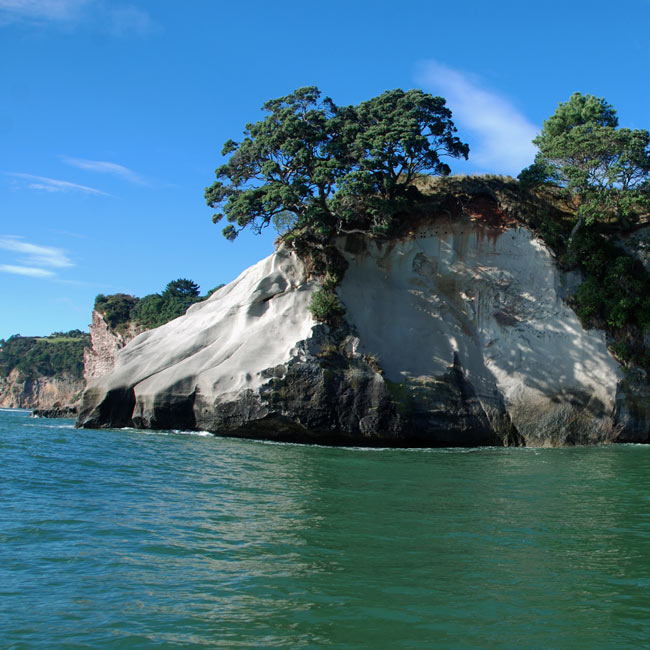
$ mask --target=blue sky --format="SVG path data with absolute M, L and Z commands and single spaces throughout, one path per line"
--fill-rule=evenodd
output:
M 261 119 L 260 105 L 304 85 L 316 85 L 338 104 L 355 104 L 389 89 L 419 87 L 446 98 L 461 137 L 471 145 L 470 162 L 451 165 L 454 172 L 518 173 L 535 155 L 530 141 L 546 118 L 575 91 L 603 96 L 617 108 L 622 126 L 650 129 L 648 83 L 650 0 L 526 3 L 519 1 L 442 3 L 433 0 L 387 1 L 345 0 L 226 3 L 218 0 L 135 0 L 0 0 L 0 338 L 88 327 L 95 295 L 122 292 L 140 296 L 162 290 L 168 281 L 184 276 L 197 282 L 204 291 L 229 280 L 272 251 L 274 234 L 241 235 L 234 244 L 223 240 L 203 199 L 204 188 L 212 182 L 223 142 L 239 136 L 246 122 Z

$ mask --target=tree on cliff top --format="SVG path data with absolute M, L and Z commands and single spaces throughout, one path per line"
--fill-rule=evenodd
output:
M 102 314 L 107 323 L 114 329 L 122 331 L 132 324 L 149 329 L 159 326 L 185 313 L 189 306 L 209 296 L 200 296 L 199 284 L 185 278 L 180 278 L 168 283 L 163 292 L 151 294 L 141 298 L 126 294 L 98 295 L 95 300 L 94 309 Z
M 192 300 L 199 297 L 200 293 L 200 289 L 199 285 L 188 279 L 181 278 L 168 283 L 163 293 L 163 297 L 173 297 L 182 300 Z
M 246 125 L 242 142 L 227 141 L 221 155 L 230 156 L 227 162 L 216 170 L 217 179 L 205 192 L 207 205 L 221 211 L 212 217 L 215 223 L 225 217 L 229 223 L 222 232 L 231 241 L 247 226 L 257 233 L 276 219 L 325 237 L 352 225 L 376 232 L 386 232 L 396 217 L 407 208 L 417 190 L 411 185 L 416 175 L 425 172 L 447 175 L 450 171 L 442 156 L 467 158 L 469 147 L 459 140 L 444 99 L 416 90 L 392 90 L 356 106 L 338 107 L 328 98 L 322 99 L 317 87 L 304 87 L 287 96 L 269 101 L 262 107 L 268 114 L 264 120 Z
M 568 102 L 560 104 L 555 113 L 545 121 L 541 132 L 533 142 L 539 147 L 535 162 L 520 174 L 520 181 L 530 184 L 550 183 L 567 188 L 578 204 L 577 229 L 608 214 L 623 222 L 641 208 L 650 206 L 650 134 L 646 131 L 619 128 L 615 109 L 602 98 L 574 93 Z

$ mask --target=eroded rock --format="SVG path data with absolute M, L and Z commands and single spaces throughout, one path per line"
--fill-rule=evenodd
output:
M 430 220 L 399 240 L 381 242 L 350 235 L 335 242 L 348 267 L 337 291 L 346 309 L 345 322 L 335 329 L 314 322 L 307 307 L 318 284 L 307 277 L 304 264 L 289 247 L 283 247 L 174 321 L 138 336 L 116 354 L 114 371 L 89 383 L 79 415 L 79 426 L 198 429 L 236 436 L 332 444 L 411 446 L 530 445 L 539 446 L 609 442 L 619 440 L 649 440 L 644 394 L 636 392 L 634 408 L 619 365 L 608 352 L 604 332 L 584 330 L 573 311 L 563 301 L 575 285 L 575 277 L 560 273 L 548 248 L 528 230 L 511 222 L 495 224 L 472 217 Z

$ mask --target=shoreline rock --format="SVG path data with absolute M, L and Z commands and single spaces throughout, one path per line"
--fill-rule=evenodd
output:
M 0 378 L 0 407 L 7 408 L 18 408 L 30 410 L 37 409 L 54 409 L 77 401 L 85 387 L 83 379 L 64 374 L 52 376 L 37 375 L 33 376 L 24 376 L 18 369 L 13 369 L 6 378 Z
M 71 404 L 73 405 L 68 405 L 49 408 L 36 408 L 32 409 L 31 416 L 37 418 L 55 418 L 76 419 L 78 412 L 78 404 Z
M 564 300 L 576 285 L 576 276 L 560 273 L 548 248 L 527 229 L 518 224 L 439 216 L 419 225 L 401 239 L 381 242 L 351 234 L 335 242 L 349 266 L 337 291 L 347 313 L 338 329 L 314 322 L 307 308 L 318 283 L 306 277 L 305 265 L 289 247 L 282 247 L 179 318 L 155 330 L 142 333 L 116 353 L 113 372 L 90 381 L 83 396 L 77 425 L 88 428 L 123 427 L 205 430 L 219 434 L 284 441 L 372 446 L 457 446 L 502 445 L 552 446 L 623 441 L 648 442 L 650 399 L 637 389 L 633 409 L 621 368 L 608 351 L 604 332 L 585 330 Z

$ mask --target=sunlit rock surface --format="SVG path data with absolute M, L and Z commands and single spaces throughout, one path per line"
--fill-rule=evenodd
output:
M 60 373 L 54 376 L 45 376 L 37 374 L 33 376 L 25 376 L 15 367 L 7 376 L 0 378 L 0 407 L 4 408 L 39 409 L 45 409 L 53 411 L 62 407 L 69 409 L 73 403 L 77 401 L 84 387 L 84 380 L 67 373 Z M 67 417 L 71 416 L 69 411 Z
M 91 324 L 89 328 L 91 339 L 91 347 L 84 349 L 84 378 L 87 383 L 110 373 L 114 368 L 117 353 L 143 329 L 130 323 L 124 331 L 118 332 L 107 323 L 103 315 L 97 311 L 93 310 Z
M 283 247 L 178 319 L 140 335 L 117 354 L 113 372 L 88 384 L 78 424 L 88 427 L 124 426 L 197 429 L 238 436 L 337 444 L 421 446 L 482 445 L 554 445 L 648 440 L 648 393 L 623 380 L 623 372 L 608 351 L 603 331 L 586 331 L 564 300 L 580 280 L 559 272 L 550 252 L 530 231 L 506 220 L 438 217 L 416 227 L 400 239 L 382 242 L 351 234 L 336 243 L 349 265 L 338 291 L 346 310 L 346 322 L 336 331 L 314 322 L 307 307 L 317 284 L 305 278 L 305 267 L 289 247 Z

